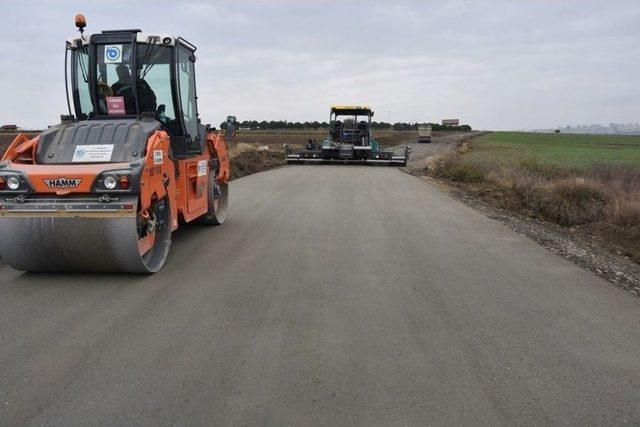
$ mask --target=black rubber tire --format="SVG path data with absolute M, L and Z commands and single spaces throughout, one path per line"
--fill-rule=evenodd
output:
M 170 207 L 168 197 L 165 198 L 164 217 L 162 219 L 163 225 L 155 230 L 156 235 L 154 245 L 148 252 L 141 256 L 142 262 L 144 267 L 141 272 L 148 273 L 154 273 L 160 270 L 164 265 L 168 256 L 171 244 L 171 218 Z
M 229 191 L 228 188 L 228 183 L 218 183 L 216 179 L 217 171 L 210 171 L 208 183 L 208 210 L 206 214 L 199 218 L 199 222 L 210 225 L 221 225 L 225 221 L 227 213 Z

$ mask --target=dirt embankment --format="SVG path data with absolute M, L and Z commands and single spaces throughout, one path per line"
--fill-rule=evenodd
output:
M 384 147 L 392 147 L 404 144 L 414 144 L 418 142 L 418 135 L 417 131 L 374 131 L 373 134 L 374 138 Z
M 274 131 L 241 131 L 237 132 L 236 136 L 226 139 L 230 146 L 234 144 L 246 144 L 254 146 L 267 145 L 272 149 L 282 149 L 282 144 L 287 144 L 296 147 L 302 147 L 307 145 L 309 139 L 315 140 L 319 142 L 325 137 L 327 131 L 321 130 L 295 131 L 284 130 L 280 131 L 272 130 Z
M 231 161 L 231 179 L 237 179 L 252 174 L 285 165 L 285 154 L 281 147 L 276 144 L 251 144 L 244 142 L 237 143 L 233 138 L 228 142 L 229 154 Z

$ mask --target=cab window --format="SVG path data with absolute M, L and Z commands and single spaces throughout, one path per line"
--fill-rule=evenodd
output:
M 113 115 L 136 114 L 136 106 L 133 91 L 133 83 L 131 69 L 131 44 L 105 45 L 101 44 L 95 46 L 96 52 L 96 85 L 95 89 L 97 96 L 97 114 L 104 115 Z
M 171 82 L 171 48 L 166 46 L 149 44 L 139 44 L 137 48 L 137 56 L 136 61 L 138 69 L 137 77 L 138 81 L 138 94 L 141 112 L 153 112 L 157 120 L 167 127 L 172 134 L 177 135 L 181 134 L 179 119 L 176 117 L 173 100 Z
M 192 60 L 193 52 L 180 45 L 178 49 L 177 61 L 178 73 L 179 96 L 182 109 L 183 117 L 185 128 L 185 134 L 189 136 L 194 140 L 198 137 L 198 123 L 195 94 L 195 83 L 194 64 Z
M 86 46 L 73 50 L 71 58 L 72 64 L 72 76 L 75 80 L 74 85 L 75 89 L 74 98 L 74 103 L 78 117 L 83 120 L 88 118 L 93 113 L 93 107 L 90 94 L 88 81 L 89 63 L 89 55 Z

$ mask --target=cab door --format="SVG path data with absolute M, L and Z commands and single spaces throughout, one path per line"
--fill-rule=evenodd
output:
M 186 145 L 185 159 L 182 161 L 186 187 L 185 191 L 187 198 L 187 211 L 184 215 L 185 219 L 195 218 L 207 212 L 207 189 L 209 168 L 208 164 L 209 156 L 207 151 L 203 149 L 201 142 L 203 138 L 202 128 L 199 124 L 196 99 L 195 66 L 194 67 L 195 57 L 193 51 L 178 42 L 177 47 L 177 81 L 179 105 L 184 132 L 184 141 Z

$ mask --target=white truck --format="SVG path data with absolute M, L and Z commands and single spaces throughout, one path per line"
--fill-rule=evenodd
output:
M 418 126 L 418 142 L 421 143 L 430 143 L 431 141 L 432 128 L 431 124 L 422 124 Z

